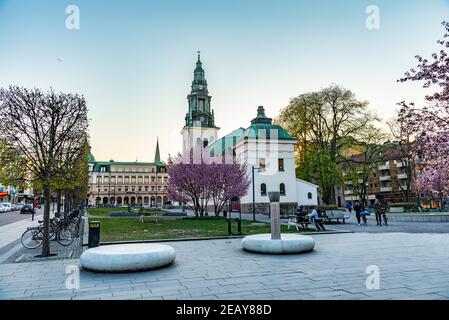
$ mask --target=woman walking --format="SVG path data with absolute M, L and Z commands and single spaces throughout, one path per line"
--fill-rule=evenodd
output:
M 362 224 L 361 223 L 361 216 L 360 212 L 361 213 L 363 209 L 359 201 L 356 201 L 354 206 L 354 210 L 356 215 L 358 225 Z

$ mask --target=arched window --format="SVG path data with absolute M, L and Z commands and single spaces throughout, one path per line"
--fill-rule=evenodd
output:
M 282 183 L 280 185 L 280 195 L 281 195 L 285 196 L 286 192 L 285 189 L 285 185 L 286 184 Z
M 261 196 L 265 196 L 267 195 L 266 190 L 266 185 L 267 184 L 263 183 L 261 185 Z
M 310 191 L 308 194 L 308 199 L 313 199 L 312 193 Z

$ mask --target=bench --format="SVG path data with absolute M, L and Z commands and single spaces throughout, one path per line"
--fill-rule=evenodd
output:
M 345 221 L 350 218 L 350 212 L 346 211 L 335 211 L 334 210 L 326 212 L 326 220 L 330 222 L 333 220 L 336 220 L 338 224 L 339 222 L 340 218 L 343 222 L 344 225 L 345 223 Z
M 159 215 L 139 215 L 139 221 L 140 223 L 144 223 L 145 218 L 151 218 L 155 219 L 155 223 L 158 223 Z

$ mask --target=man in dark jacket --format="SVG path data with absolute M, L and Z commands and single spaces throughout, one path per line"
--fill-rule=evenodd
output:
M 356 201 L 354 206 L 354 210 L 355 212 L 358 225 L 360 225 L 361 221 L 361 214 L 360 214 L 363 209 L 363 208 L 360 203 L 359 201 Z

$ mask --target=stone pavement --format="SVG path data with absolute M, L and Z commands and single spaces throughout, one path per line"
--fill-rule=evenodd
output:
M 241 250 L 241 239 L 174 242 L 168 243 L 176 249 L 177 255 L 175 263 L 170 267 L 146 272 L 123 274 L 101 274 L 80 270 L 80 289 L 67 289 L 65 283 L 72 271 L 70 267 L 79 266 L 79 259 L 7 264 L 0 265 L 0 299 L 269 299 L 449 299 L 449 234 L 370 233 L 339 234 L 315 235 L 316 251 L 307 254 L 278 256 L 249 253 Z M 380 290 L 367 289 L 367 267 L 374 265 L 380 269 Z
M 27 215 L 29 219 L 25 219 L 15 222 L 0 226 L 0 249 L 1 249 L 17 239 L 19 239 L 23 233 L 29 227 L 33 227 L 38 225 L 38 220 L 42 218 L 42 213 L 35 215 L 33 222 L 31 219 L 31 215 Z

